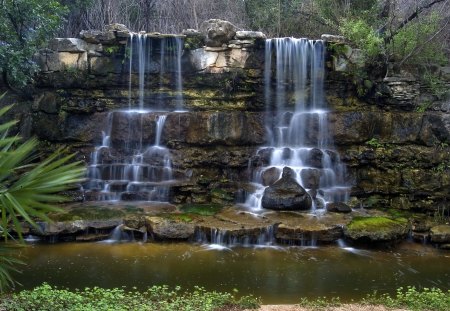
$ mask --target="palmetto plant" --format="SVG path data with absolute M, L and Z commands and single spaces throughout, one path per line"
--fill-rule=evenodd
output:
M 60 149 L 41 161 L 39 157 L 35 152 L 38 143 L 37 139 L 32 139 L 22 142 L 20 136 L 8 136 L 8 131 L 17 121 L 10 121 L 0 125 L 0 237 L 4 240 L 14 240 L 14 244 L 0 243 L 0 290 L 12 285 L 14 281 L 10 274 L 20 262 L 15 256 L 15 245 L 23 243 L 22 228 L 24 222 L 37 228 L 36 220 L 49 221 L 46 213 L 58 210 L 54 203 L 63 202 L 65 198 L 57 193 L 68 189 L 83 179 L 85 169 L 80 163 L 71 161 L 74 155 L 63 155 L 65 150 Z M 0 109 L 0 117 L 6 113 L 12 106 L 8 106 Z

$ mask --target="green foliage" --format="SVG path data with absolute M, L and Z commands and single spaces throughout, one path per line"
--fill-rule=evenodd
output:
M 300 306 L 315 310 L 323 310 L 332 307 L 338 307 L 342 305 L 342 304 L 339 297 L 334 297 L 330 299 L 326 297 L 317 297 L 319 298 L 311 299 L 305 298 L 301 298 L 299 304 Z
M 417 105 L 415 111 L 418 112 L 424 113 L 432 104 L 432 102 L 430 101 L 428 101 Z
M 57 1 L 53 0 L 44 1 L 38 0 L 1 0 L 2 8 L 0 11 L 0 70 L 9 85 L 18 88 L 23 87 L 32 80 L 33 76 L 37 71 L 38 67 L 33 58 L 38 49 L 43 47 L 48 39 L 54 36 L 66 12 L 66 8 Z
M 446 291 L 443 291 L 437 288 L 423 288 L 422 290 L 418 290 L 414 287 L 409 286 L 405 288 L 401 287 L 397 290 L 395 297 L 388 294 L 384 294 L 380 295 L 376 293 L 367 296 L 363 301 L 363 303 L 372 305 L 375 304 L 379 304 L 384 305 L 390 308 L 407 308 L 410 310 L 429 310 L 442 311 L 450 309 L 450 290 Z
M 421 79 L 425 86 L 429 89 L 431 93 L 439 98 L 441 98 L 445 97 L 445 95 L 449 93 L 449 90 L 445 82 L 438 76 L 427 70 L 426 69 L 421 77 Z
M 360 48 L 361 48 L 368 61 L 375 58 L 382 52 L 382 47 L 383 39 L 377 35 L 376 31 L 370 26 L 366 20 L 360 19 L 346 19 L 342 20 L 340 28 L 341 33 Z
M 38 143 L 35 138 L 21 143 L 18 136 L 8 137 L 6 132 L 17 122 L 11 121 L 0 125 L 0 236 L 5 240 L 13 237 L 9 231 L 13 230 L 19 236 L 19 242 L 22 241 L 22 222 L 25 222 L 37 228 L 36 219 L 48 221 L 47 212 L 59 210 L 52 203 L 63 202 L 65 198 L 55 193 L 69 189 L 73 184 L 81 181 L 85 168 L 81 167 L 79 162 L 71 162 L 74 155 L 62 156 L 65 151 L 61 149 L 39 162 L 38 157 L 34 152 Z M 19 263 L 10 247 L 0 244 L 0 251 L 3 255 L 0 261 L 0 289 L 6 286 L 11 285 L 13 281 L 9 274 L 14 265 Z M 11 106 L 0 109 L 0 116 L 7 112 Z
M 108 55 L 112 55 L 116 54 L 120 51 L 120 47 L 118 46 L 106 46 L 108 47 L 104 47 L 104 53 Z
M 380 148 L 384 146 L 383 144 L 379 142 L 377 138 L 371 138 L 370 140 L 365 143 L 368 146 L 374 148 Z
M 432 168 L 432 171 L 435 173 L 442 173 L 447 171 L 450 170 L 450 161 L 446 161 L 448 162 L 442 162 L 440 163 L 436 166 Z
M 130 291 L 118 288 L 110 289 L 104 289 L 96 287 L 73 291 L 56 288 L 44 283 L 43 285 L 32 290 L 4 297 L 0 303 L 0 309 L 13 311 L 26 310 L 57 311 L 63 310 L 68 311 L 100 311 L 107 310 L 124 311 L 131 310 L 188 311 L 206 311 L 219 309 L 224 310 L 228 309 L 233 310 L 254 309 L 259 307 L 259 300 L 251 296 L 247 296 L 237 299 L 230 293 L 210 292 L 196 286 L 193 291 L 183 291 L 179 286 L 172 289 L 166 286 L 154 286 L 143 292 L 138 292 L 135 287 Z
M 433 13 L 413 22 L 409 23 L 393 36 L 392 40 L 386 46 L 388 52 L 396 61 L 400 61 L 411 54 L 406 63 L 417 64 L 425 64 L 429 63 L 442 64 L 446 64 L 448 60 L 443 49 L 441 47 L 441 43 L 433 40 L 427 40 L 440 29 L 440 20 L 439 15 Z
M 371 16 L 370 12 L 376 7 L 377 0 L 355 0 L 351 1 L 341 0 L 314 0 L 315 3 L 318 9 L 318 13 L 326 20 L 333 24 L 338 25 L 342 19 L 365 16 L 366 18 Z

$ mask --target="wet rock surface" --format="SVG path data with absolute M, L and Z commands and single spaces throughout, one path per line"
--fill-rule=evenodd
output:
M 359 217 L 353 218 L 351 222 L 344 228 L 344 236 L 354 241 L 380 242 L 397 241 L 404 239 L 408 232 L 408 224 L 407 220 L 403 218 L 397 219 L 388 218 L 383 216 L 377 216 L 373 217 Z
M 137 241 L 147 237 L 151 241 L 184 241 L 219 244 L 224 246 L 237 245 L 300 245 L 305 246 L 335 243 L 341 239 L 363 244 L 372 243 L 388 245 L 405 239 L 409 228 L 409 221 L 405 218 L 394 217 L 378 210 L 355 210 L 352 214 L 323 212 L 317 213 L 298 211 L 274 211 L 266 210 L 256 214 L 236 206 L 202 204 L 172 205 L 140 202 L 134 205 L 106 205 L 97 208 L 102 213 L 92 214 L 85 212 L 95 208 L 77 205 L 66 206 L 64 213 L 53 215 L 54 223 L 40 223 L 40 230 L 29 228 L 24 232 L 43 238 L 47 241 L 93 241 L 110 239 L 115 228 L 125 233 L 128 240 L 132 235 Z M 413 226 L 413 233 L 425 236 L 424 240 L 417 240 L 421 242 L 428 242 L 429 235 L 432 243 L 444 248 L 450 243 L 449 225 L 437 225 L 431 219 L 426 219 L 426 227 Z M 79 212 L 79 208 L 84 208 L 84 212 Z M 77 220 L 60 220 L 64 218 Z M 85 219 L 94 217 L 97 219 Z
M 306 190 L 297 183 L 295 179 L 295 173 L 290 167 L 285 167 L 283 170 L 282 177 L 277 181 L 267 188 L 265 190 L 262 199 L 262 207 L 264 208 L 278 210 L 307 210 L 311 208 L 312 204 L 312 200 Z
M 330 136 L 337 148 L 334 157 L 339 157 L 347 168 L 347 179 L 352 185 L 352 198 L 357 201 L 352 207 L 403 209 L 433 214 L 447 205 L 450 192 L 449 162 L 450 148 L 450 111 L 448 99 L 441 100 L 428 93 L 420 81 L 409 74 L 391 74 L 385 78 L 368 77 L 364 84 L 370 91 L 363 96 L 357 94 L 361 91 L 352 81 L 352 70 L 361 68 L 361 52 L 345 44 L 342 37 L 323 36 L 324 40 L 331 42 L 327 47 L 325 92 L 330 111 L 326 116 Z M 209 44 L 205 47 L 206 33 L 190 30 L 183 33 L 185 50 L 181 59 L 183 71 L 183 108 L 191 112 L 169 113 L 163 133 L 163 142 L 170 150 L 178 178 L 191 184 L 172 186 L 174 203 L 224 201 L 233 202 L 227 199 L 235 196 L 245 187 L 231 186 L 226 188 L 226 196 L 211 193 L 212 188 L 220 188 L 223 184 L 212 186 L 215 181 L 245 182 L 251 180 L 250 168 L 270 165 L 270 152 L 259 148 L 268 144 L 265 129 L 266 122 L 272 122 L 265 112 L 273 108 L 265 106 L 264 77 L 264 36 L 256 32 L 241 31 L 217 22 L 211 29 Z M 105 128 L 109 111 L 129 108 L 130 101 L 137 104 L 139 98 L 137 90 L 139 77 L 135 67 L 131 70 L 126 60 L 126 39 L 130 32 L 121 25 L 110 25 L 103 31 L 89 30 L 82 33 L 80 38 L 58 38 L 51 41 L 48 48 L 36 55 L 35 61 L 43 70 L 36 80 L 36 93 L 31 103 L 25 103 L 27 108 L 13 116 L 22 118 L 21 131 L 27 135 L 36 135 L 42 142 L 42 150 L 46 152 L 62 145 L 77 153 L 77 160 L 88 162 L 95 146 L 102 142 L 101 128 Z M 150 109 L 161 108 L 158 103 L 164 101 L 164 109 L 174 110 L 177 94 L 172 91 L 173 73 L 161 74 L 160 57 L 159 53 L 151 61 L 145 74 L 146 88 L 142 98 Z M 323 153 L 313 148 L 305 164 L 312 168 L 302 173 L 302 181 L 307 189 L 315 189 L 320 181 L 316 169 L 323 167 Z M 118 116 L 113 139 L 118 146 L 130 135 L 134 145 L 141 141 L 135 137 L 136 131 Z M 143 142 L 151 145 L 154 135 L 154 119 L 145 117 Z M 412 232 L 416 240 L 430 240 L 429 230 Z M 315 138 L 317 125 L 315 120 L 306 139 Z M 84 198 L 99 199 L 101 192 L 85 193 Z M 124 156 L 112 152 L 106 159 L 110 162 Z M 441 67 L 442 77 L 448 84 L 448 67 Z M 151 35 L 155 43 L 164 39 L 164 35 Z M 264 185 L 271 185 L 275 178 L 267 176 Z M 293 94 L 287 94 L 286 104 L 291 106 Z M 137 126 L 140 122 L 137 116 L 132 123 Z M 130 199 L 146 198 L 129 195 Z M 129 82 L 133 87 L 129 93 Z M 276 87 L 272 85 L 272 95 Z

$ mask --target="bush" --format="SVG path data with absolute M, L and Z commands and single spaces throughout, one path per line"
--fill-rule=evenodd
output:
M 409 286 L 405 288 L 402 287 L 398 288 L 396 294 L 392 296 L 388 294 L 384 294 L 380 295 L 375 293 L 366 297 L 362 302 L 366 304 L 381 304 L 391 308 L 407 308 L 411 310 L 426 310 L 443 311 L 450 310 L 450 290 L 447 291 L 443 291 L 437 288 L 424 288 L 420 291 L 413 287 Z
M 341 33 L 351 41 L 356 44 L 357 47 L 361 48 L 365 56 L 369 59 L 373 59 L 382 53 L 382 45 L 383 41 L 381 37 L 378 36 L 374 30 L 365 20 L 359 19 L 344 19 L 340 27 Z
M 27 290 L 8 296 L 4 296 L 0 303 L 0 310 L 8 310 L 13 311 L 25 310 L 58 311 L 62 310 L 69 311 L 101 311 L 105 310 L 124 311 L 132 310 L 191 311 L 226 310 L 234 310 L 253 309 L 259 307 L 259 300 L 251 296 L 246 296 L 236 299 L 231 293 L 209 292 L 202 288 L 196 286 L 192 292 L 184 291 L 179 287 L 171 289 L 167 286 L 154 286 L 143 292 L 138 292 L 135 287 L 130 291 L 118 288 L 110 289 L 105 289 L 97 287 L 73 291 L 55 288 L 46 283 L 32 290 Z

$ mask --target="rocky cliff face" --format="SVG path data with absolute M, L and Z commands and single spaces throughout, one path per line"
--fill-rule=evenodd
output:
M 333 112 L 328 115 L 329 131 L 347 167 L 347 177 L 352 186 L 352 206 L 410 209 L 431 212 L 448 206 L 447 199 L 450 193 L 450 102 L 439 103 L 423 95 L 426 90 L 411 76 L 399 75 L 355 84 L 354 69 L 363 66 L 360 53 L 332 37 L 325 37 L 328 41 L 326 92 L 327 100 Z M 169 113 L 163 130 L 162 141 L 170 150 L 175 171 L 182 181 L 172 188 L 171 202 L 235 202 L 249 186 L 251 166 L 266 161 L 262 155 L 256 155 L 257 148 L 267 143 L 265 132 L 266 112 L 272 108 L 264 105 L 264 35 L 260 33 L 237 31 L 229 39 L 228 34 L 216 33 L 206 24 L 204 33 L 189 31 L 177 36 L 183 38 L 184 50 L 181 58 L 184 108 L 186 113 Z M 109 112 L 115 109 L 122 109 L 137 101 L 139 96 L 137 88 L 138 74 L 135 68 L 129 66 L 128 30 L 115 26 L 104 32 L 84 32 L 81 39 L 69 38 L 56 39 L 36 57 L 42 69 L 28 120 L 32 133 L 42 140 L 44 146 L 69 146 L 71 150 L 79 152 L 78 158 L 88 162 L 94 146 L 100 144 Z M 164 108 L 172 111 L 179 95 L 173 89 L 173 72 L 161 68 L 161 42 L 172 35 L 148 34 L 156 51 L 146 67 L 146 80 L 143 100 L 150 107 L 158 107 L 163 103 Z M 117 142 L 130 135 L 117 115 L 118 123 L 113 139 Z M 148 118 L 145 136 L 151 144 L 154 119 Z M 314 136 L 314 125 L 309 132 Z

